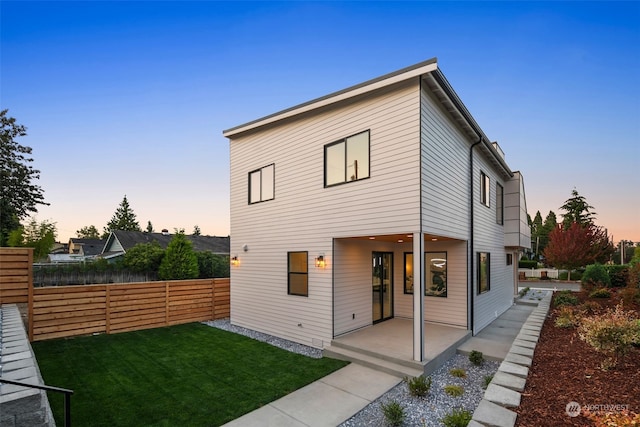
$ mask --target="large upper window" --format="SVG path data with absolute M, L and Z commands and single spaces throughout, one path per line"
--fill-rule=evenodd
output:
M 496 223 L 502 225 L 504 224 L 504 190 L 502 186 L 498 183 L 496 183 Z
M 261 202 L 274 199 L 274 195 L 275 189 L 274 190 L 275 181 L 274 177 L 275 173 L 275 165 L 272 164 L 253 171 L 249 173 L 249 204 Z
M 288 252 L 288 294 L 293 295 L 308 296 L 308 252 L 304 251 L 299 252 Z
M 477 252 L 477 274 L 478 294 L 486 292 L 490 290 L 490 253 L 484 252 Z
M 481 187 L 480 186 L 481 193 L 481 202 L 488 207 L 490 206 L 490 178 L 483 172 L 481 172 L 481 183 L 480 181 Z
M 369 177 L 369 160 L 370 132 L 366 131 L 329 144 L 325 145 L 325 172 L 324 181 L 326 187 L 353 181 L 364 179 Z

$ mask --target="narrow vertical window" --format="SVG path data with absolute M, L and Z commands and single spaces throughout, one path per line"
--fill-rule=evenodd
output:
M 256 170 L 249 172 L 249 204 L 251 204 L 274 199 L 275 185 L 275 165 L 271 164 Z
M 498 183 L 496 183 L 496 223 L 502 225 L 504 224 L 504 190 L 502 186 Z
M 478 294 L 481 294 L 490 290 L 490 253 L 484 252 L 477 252 L 477 274 Z
M 308 296 L 308 252 L 304 251 L 298 252 L 288 252 L 288 294 L 291 295 Z
M 404 273 L 404 294 L 413 294 L 414 281 L 413 260 L 413 252 L 404 252 L 404 266 L 405 264 Z
M 368 178 L 370 171 L 369 155 L 370 143 L 369 131 L 360 133 L 329 144 L 325 145 L 325 187 Z
M 490 205 L 490 179 L 485 173 L 481 172 L 481 189 L 480 187 L 481 193 L 481 201 L 485 206 L 489 207 Z

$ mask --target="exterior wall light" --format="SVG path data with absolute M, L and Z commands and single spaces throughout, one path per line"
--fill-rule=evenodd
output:
M 231 265 L 234 266 L 238 266 L 239 264 L 239 260 L 237 256 L 233 256 L 231 259 Z
M 315 259 L 315 263 L 316 267 L 320 268 L 324 268 L 325 266 L 325 262 L 324 255 L 320 255 Z

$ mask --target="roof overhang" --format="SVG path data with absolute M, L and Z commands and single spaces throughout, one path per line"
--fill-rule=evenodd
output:
M 432 91 L 439 101 L 455 120 L 471 141 L 481 141 L 480 148 L 486 155 L 490 162 L 507 176 L 512 177 L 513 173 L 472 116 L 462 102 L 438 67 L 437 58 L 433 58 L 342 90 L 295 106 L 238 126 L 223 131 L 223 136 L 231 139 L 243 133 L 253 131 L 261 127 L 270 125 L 283 120 L 343 101 L 413 78 L 420 76 L 428 88 Z

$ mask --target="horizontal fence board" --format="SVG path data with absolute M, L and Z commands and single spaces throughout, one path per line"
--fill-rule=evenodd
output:
M 17 296 L 4 296 L 3 292 L 3 296 L 0 297 L 0 302 L 3 304 L 16 304 L 23 303 L 27 302 L 27 297 L 23 295 Z
M 100 285 L 85 285 L 35 288 L 31 306 L 33 314 L 32 329 L 33 341 L 97 333 L 117 333 L 228 317 L 230 312 L 230 292 L 229 279 L 193 280 L 152 282 Z

